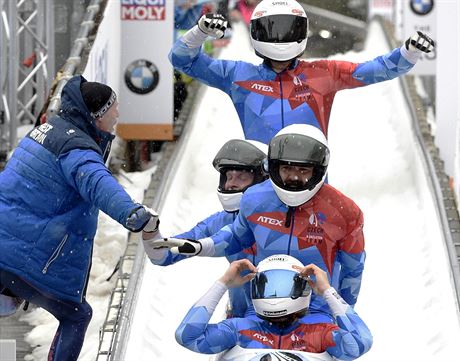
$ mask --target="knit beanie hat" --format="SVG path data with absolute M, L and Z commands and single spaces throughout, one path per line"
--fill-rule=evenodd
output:
M 81 93 L 84 101 L 93 118 L 96 119 L 103 116 L 115 102 L 117 97 L 115 92 L 108 86 L 104 84 L 96 82 L 83 82 L 80 86 Z

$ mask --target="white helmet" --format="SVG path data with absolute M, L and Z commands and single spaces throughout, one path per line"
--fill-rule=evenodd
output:
M 288 0 L 280 1 L 264 0 L 257 5 L 252 14 L 250 24 L 250 29 L 251 41 L 257 55 L 265 59 L 269 59 L 279 61 L 287 61 L 298 57 L 302 55 L 306 48 L 308 31 L 308 18 L 302 6 L 296 0 Z
M 218 197 L 225 211 L 230 212 L 234 212 L 239 210 L 240 201 L 244 192 L 248 187 L 266 180 L 268 176 L 264 171 L 262 165 L 267 155 L 267 145 L 257 141 L 249 140 L 234 139 L 225 143 L 216 155 L 213 161 L 213 165 L 220 175 L 219 185 L 217 191 Z M 227 170 L 244 170 L 252 173 L 254 176 L 252 183 L 242 189 L 234 190 L 226 190 L 225 185 L 227 181 Z
M 311 297 L 311 288 L 306 280 L 299 276 L 299 272 L 291 267 L 294 265 L 304 267 L 302 263 L 292 256 L 280 254 L 281 255 L 273 255 L 260 262 L 257 268 L 258 272 L 255 277 L 251 282 L 251 297 L 255 311 L 259 317 L 266 319 L 278 318 L 296 313 L 306 312 L 309 306 Z
M 284 128 L 276 134 L 274 138 L 270 141 L 268 155 L 268 170 L 270 179 L 275 191 L 282 202 L 291 207 L 295 207 L 305 203 L 309 200 L 317 193 L 324 183 L 326 177 L 329 160 L 329 150 L 327 141 L 323 133 L 317 128 L 311 125 L 303 124 L 294 124 Z M 313 174 L 306 183 L 287 184 L 280 175 L 280 166 L 287 166 L 285 165 L 301 167 L 313 167 Z

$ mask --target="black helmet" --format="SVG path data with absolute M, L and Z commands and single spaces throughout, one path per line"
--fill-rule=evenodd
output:
M 234 139 L 225 143 L 216 155 L 213 161 L 213 166 L 220 174 L 219 185 L 217 191 L 219 199 L 224 209 L 229 212 L 233 212 L 239 210 L 239 203 L 243 193 L 248 187 L 266 180 L 268 176 L 263 170 L 262 164 L 267 155 L 267 145 L 257 141 L 249 140 Z M 240 170 L 252 173 L 254 177 L 252 183 L 243 189 L 235 190 L 226 190 L 225 185 L 227 181 L 227 170 Z
M 270 141 L 268 159 L 269 176 L 275 191 L 280 199 L 287 205 L 292 206 L 297 206 L 309 201 L 319 190 L 325 181 L 329 160 L 329 150 L 325 136 L 319 129 L 313 126 L 305 124 L 294 124 L 284 128 Z M 313 168 L 313 174 L 304 185 L 297 183 L 294 185 L 287 184 L 281 179 L 280 169 L 284 165 L 302 167 L 309 167 Z

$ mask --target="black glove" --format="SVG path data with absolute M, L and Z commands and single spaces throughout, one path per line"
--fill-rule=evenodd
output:
M 143 242 L 148 242 L 150 247 L 154 249 L 168 248 L 174 254 L 180 254 L 184 255 L 193 256 L 197 255 L 201 252 L 202 248 L 201 242 L 193 240 L 188 239 L 170 238 L 164 238 L 148 241 Z
M 128 218 L 126 222 L 126 228 L 133 232 L 139 232 L 142 230 L 146 232 L 157 232 L 158 228 L 160 222 L 158 213 L 151 209 L 145 206 L 141 205 L 132 211 Z
M 222 15 L 218 14 L 206 14 L 201 17 L 198 22 L 198 26 L 201 31 L 206 34 L 215 38 L 219 39 L 223 38 L 228 24 L 228 22 Z
M 416 31 L 418 32 L 406 40 L 405 44 L 406 50 L 420 51 L 424 53 L 429 53 L 433 50 L 435 46 L 435 42 L 429 37 L 425 34 L 419 31 Z

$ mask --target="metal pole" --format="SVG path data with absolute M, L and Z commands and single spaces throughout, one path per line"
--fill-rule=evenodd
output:
M 7 84 L 7 96 L 9 107 L 9 148 L 11 149 L 16 146 L 17 136 L 17 94 L 18 72 L 18 61 L 19 63 L 18 54 L 17 29 L 17 11 L 16 2 L 11 1 L 7 1 L 9 25 L 9 33 L 10 37 L 9 42 L 9 49 L 7 63 L 7 67 L 8 71 L 7 76 L 8 79 Z
M 5 111 L 3 103 L 3 88 L 5 79 L 4 78 L 4 69 L 6 62 L 6 45 L 5 47 L 6 40 L 6 36 L 4 33 L 4 26 L 5 26 L 3 18 L 4 0 L 0 0 L 0 161 L 6 157 L 7 150 L 6 141 L 6 136 L 7 128 L 5 122 L 6 122 L 5 115 Z
M 46 70 L 44 68 L 43 76 L 46 83 L 46 96 L 48 95 L 53 79 L 55 75 L 55 48 L 54 25 L 54 0 L 45 1 L 45 14 L 47 21 L 46 31 L 45 36 L 45 42 L 47 45 L 47 53 L 48 57 Z M 39 104 L 43 104 L 44 100 L 39 102 Z

